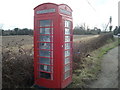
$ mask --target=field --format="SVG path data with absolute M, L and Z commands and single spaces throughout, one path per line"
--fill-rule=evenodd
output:
M 33 36 L 26 35 L 23 35 L 19 36 L 3 36 L 2 39 L 2 46 L 7 48 L 10 47 L 8 48 L 12 47 L 25 46 L 25 48 L 29 46 L 31 46 L 32 48 L 33 44 Z
M 29 45 L 33 46 L 33 36 L 26 35 L 23 35 L 19 36 L 3 36 L 2 39 L 2 43 L 3 47 L 16 47 L 20 45 L 23 46 L 23 45 L 28 46 L 26 45 L 30 46 Z M 74 42 L 79 41 L 84 41 L 100 36 L 98 35 L 74 35 L 73 37 L 74 39 L 73 40 Z
M 4 51 L 9 49 L 15 52 L 16 52 L 20 49 L 17 49 L 20 47 L 27 50 L 30 49 L 34 50 L 33 49 L 33 36 L 26 35 L 22 35 L 20 36 L 3 36 L 2 39 L 2 50 Z M 100 35 L 74 35 L 73 38 L 74 38 L 73 41 L 76 42 L 82 42 L 80 43 L 84 42 L 82 43 L 86 42 L 91 39 L 98 37 Z
M 3 84 L 2 82 L 3 87 L 7 87 L 8 88 L 12 87 L 16 88 L 23 87 L 31 87 L 29 86 L 33 85 L 33 38 L 34 37 L 25 35 L 27 36 L 21 35 L 23 36 L 3 36 L 2 41 L 2 55 L 3 55 L 2 59 L 2 63 L 3 73 L 2 72 Z M 112 39 L 114 37 L 110 34 L 106 34 L 108 35 L 88 35 L 90 36 L 82 35 L 74 35 L 74 39 L 73 56 L 73 73 L 76 74 L 76 70 L 81 69 L 81 71 L 84 67 L 83 65 L 86 61 L 82 58 L 90 56 L 90 52 L 97 49 L 102 46 L 106 43 L 108 39 Z
M 99 37 L 99 35 L 74 35 L 73 38 L 74 38 L 73 41 L 75 42 L 79 41 L 84 42 L 89 40 L 95 38 Z

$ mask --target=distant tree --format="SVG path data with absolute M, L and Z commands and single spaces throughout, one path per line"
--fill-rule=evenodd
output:
M 14 28 L 14 30 L 17 36 L 19 29 L 20 28 Z
M 111 33 L 112 27 L 112 26 L 109 26 L 109 30 Z
M 118 32 L 119 34 L 120 32 L 120 27 L 119 25 Z
M 81 26 L 77 25 L 74 29 L 74 32 L 73 33 L 77 35 L 82 35 L 86 34 L 85 28 L 82 24 Z
M 87 34 L 91 34 L 90 31 L 90 30 L 87 26 Z
M 93 28 L 95 29 L 89 29 L 87 25 L 87 30 L 85 30 L 85 24 L 80 26 L 78 24 L 74 29 L 74 34 L 79 35 L 84 35 L 93 34 L 91 35 L 100 34 L 101 33 L 101 29 L 99 29 L 96 27 Z
M 31 29 L 29 29 L 29 35 L 33 35 L 33 30 Z
M 26 28 L 22 29 L 24 34 L 24 35 L 28 35 L 28 30 L 29 29 Z
M 97 31 L 99 35 L 101 33 L 101 29 L 99 29 Z
M 4 30 L 2 30 L 2 36 L 4 36 Z
M 12 35 L 33 35 L 33 30 L 31 29 L 25 28 L 21 29 L 17 28 L 12 29 L 14 30 L 7 29 L 9 30 L 1 30 L 1 34 L 5 36 Z
M 118 27 L 117 25 L 113 31 L 114 35 L 117 35 L 118 33 Z

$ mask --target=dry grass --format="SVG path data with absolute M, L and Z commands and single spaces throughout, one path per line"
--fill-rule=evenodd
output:
M 101 35 L 74 35 L 74 40 L 72 41 L 77 42 L 86 42 L 91 39 L 99 37 Z
M 3 74 L 2 76 L 3 80 L 2 85 L 3 83 L 3 88 L 12 88 L 10 87 L 15 88 L 26 87 L 32 85 L 33 83 L 33 55 L 32 53 L 33 49 L 24 49 L 21 47 L 20 46 L 17 50 L 19 51 L 14 52 L 14 50 L 13 49 L 9 49 L 5 50 L 2 54 L 3 56 L 2 61 L 3 59 L 2 64 L 2 74 Z
M 84 60 L 82 58 L 90 56 L 90 52 L 97 49 L 101 47 L 107 43 L 107 40 L 112 39 L 113 39 L 113 38 L 112 34 L 105 34 L 107 35 L 102 35 L 98 36 L 95 38 L 93 38 L 83 42 L 79 41 L 80 42 L 74 42 L 74 45 L 73 50 L 74 48 L 73 53 L 73 57 L 74 61 L 73 59 L 75 65 L 74 65 L 73 69 L 75 69 L 79 67 L 79 65 L 77 65 L 79 61 L 80 63 L 85 62 L 81 60 Z
M 107 34 L 105 35 L 100 35 L 99 37 L 90 39 L 89 41 L 83 43 L 79 42 L 75 42 L 74 44 L 73 57 L 73 83 L 71 85 L 70 84 L 68 88 L 83 88 L 87 87 L 87 83 L 88 83 L 93 80 L 97 79 L 97 76 L 100 70 L 100 66 L 102 64 L 100 64 L 101 62 L 99 58 L 101 58 L 104 53 L 112 47 L 105 47 L 103 51 L 100 50 L 102 49 L 98 49 L 105 45 L 111 42 L 113 42 L 113 40 L 114 40 L 112 35 L 111 34 Z M 96 49 L 97 53 L 93 53 L 91 52 L 95 51 Z
M 3 77 L 2 75 L 3 81 L 3 88 L 15 88 L 28 87 L 32 85 L 33 83 L 33 37 L 31 36 L 9 36 L 11 37 L 6 36 L 8 37 L 3 37 L 3 43 L 2 54 L 3 56 L 2 61 Z M 110 35 L 103 35 L 101 36 L 89 36 L 86 38 L 87 37 L 74 36 L 74 42 L 73 59 L 73 70 L 76 75 L 75 70 L 79 69 L 79 70 L 84 68 L 83 63 L 86 63 L 86 61 L 82 58 L 90 56 L 90 52 L 102 46 L 106 43 L 107 39 L 112 38 L 112 36 Z
M 3 36 L 2 39 L 2 77 L 3 81 L 2 84 L 3 88 L 15 88 L 28 87 L 32 85 L 33 83 L 33 43 L 32 45 L 33 41 L 33 37 L 31 36 L 27 36 L 21 35 L 23 36 Z

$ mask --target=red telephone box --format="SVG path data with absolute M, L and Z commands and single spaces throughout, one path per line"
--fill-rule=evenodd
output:
M 68 5 L 62 4 L 58 5 L 53 3 L 43 3 L 45 4 L 38 5 L 38 6 L 34 8 L 34 71 L 35 85 L 48 88 L 64 88 L 72 82 L 72 53 L 73 35 L 73 31 L 72 26 L 73 28 L 72 19 L 72 10 Z

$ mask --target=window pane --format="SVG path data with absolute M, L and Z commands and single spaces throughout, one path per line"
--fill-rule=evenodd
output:
M 70 36 L 65 36 L 65 42 L 70 42 Z
M 65 23 L 65 27 L 71 28 L 70 27 L 70 21 L 66 20 Z
M 40 34 L 50 34 L 50 28 L 40 28 Z
M 39 63 L 43 64 L 47 64 L 50 65 L 50 59 L 48 58 L 40 58 L 39 61 Z
M 65 74 L 64 78 L 65 77 L 66 80 L 70 75 L 70 71 L 67 71 Z
M 65 34 L 70 34 L 70 29 L 66 28 L 65 29 Z
M 40 20 L 40 27 L 52 26 L 49 24 L 51 24 L 51 20 Z
M 66 64 L 70 63 L 70 57 L 66 58 L 65 59 L 65 64 Z
M 65 43 L 65 49 L 70 49 L 70 43 Z
M 70 70 L 70 64 L 69 64 L 65 66 L 65 72 L 69 70 Z
M 66 51 L 65 52 L 65 57 L 70 56 L 70 51 L 68 50 Z
M 50 43 L 40 43 L 40 49 L 50 49 Z
M 40 50 L 40 56 L 45 57 L 50 57 L 50 51 L 44 50 Z
M 51 78 L 51 74 L 50 73 L 40 72 L 40 78 L 52 79 Z
M 60 9 L 60 11 L 61 13 L 71 15 L 71 12 L 68 11 L 63 9 Z
M 40 35 L 40 41 L 45 42 L 50 42 L 50 36 L 48 36 Z
M 40 70 L 50 72 L 51 70 L 50 71 L 50 66 L 44 65 L 40 65 Z

